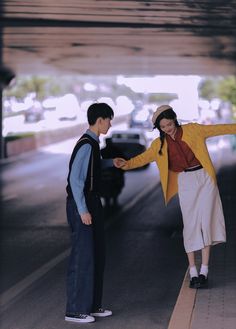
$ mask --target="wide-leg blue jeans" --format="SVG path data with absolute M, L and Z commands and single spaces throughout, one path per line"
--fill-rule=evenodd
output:
M 77 207 L 73 199 L 67 199 L 67 203 L 66 207 L 67 213 L 67 218 L 71 231 L 71 253 L 69 259 L 67 278 L 67 297 L 66 314 L 72 315 L 81 314 L 89 314 L 93 311 L 102 306 L 102 301 L 103 279 L 105 260 L 105 242 L 104 233 L 103 210 L 100 198 L 97 195 L 91 194 L 86 197 L 87 206 L 92 216 L 92 225 L 86 225 L 82 223 Z

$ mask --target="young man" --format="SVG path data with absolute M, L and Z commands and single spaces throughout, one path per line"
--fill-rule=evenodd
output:
M 72 153 L 69 165 L 67 192 L 67 202 L 66 206 L 68 223 L 71 229 L 71 237 L 72 247 L 68 266 L 67 283 L 67 303 L 65 320 L 73 322 L 82 323 L 94 322 L 96 317 L 104 317 L 112 315 L 111 311 L 102 308 L 103 277 L 105 261 L 105 246 L 103 216 L 103 211 L 100 196 L 101 158 L 99 144 L 99 138 L 100 134 L 106 134 L 111 126 L 111 121 L 114 115 L 113 111 L 110 106 L 104 103 L 95 103 L 88 108 L 87 115 L 89 128 L 83 136 L 78 141 Z

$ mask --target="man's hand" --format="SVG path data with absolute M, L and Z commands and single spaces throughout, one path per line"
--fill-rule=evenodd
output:
M 92 217 L 90 213 L 84 213 L 80 215 L 81 217 L 81 221 L 82 219 L 83 224 L 87 225 L 91 225 L 92 223 Z
M 126 165 L 127 161 L 125 159 L 121 158 L 114 158 L 113 161 L 114 166 L 117 168 L 121 168 Z

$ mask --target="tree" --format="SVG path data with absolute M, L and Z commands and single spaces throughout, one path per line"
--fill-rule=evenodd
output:
M 230 102 L 232 104 L 233 112 L 234 117 L 236 117 L 236 77 L 234 76 L 226 76 L 228 77 L 213 78 L 209 78 L 205 79 L 200 83 L 199 88 L 199 96 L 208 100 L 212 100 L 214 98 L 218 98 L 224 101 Z
M 22 100 L 30 93 L 35 93 L 36 95 L 36 99 L 41 100 L 42 100 L 49 96 L 55 96 L 60 95 L 61 91 L 61 87 L 56 80 L 50 77 L 38 76 L 24 76 L 22 77 L 18 77 L 15 86 L 9 90 L 5 90 L 4 96 L 10 97 L 12 96 L 18 98 L 16 99 Z
M 229 76 L 229 77 L 220 81 L 218 87 L 218 94 L 221 99 L 226 101 L 230 101 L 235 108 L 236 106 L 236 77 L 234 76 Z
M 214 98 L 218 97 L 217 92 L 217 90 L 218 80 L 214 79 L 206 78 L 208 79 L 203 79 L 201 83 L 199 85 L 199 96 L 204 99 L 209 100 L 213 99 Z

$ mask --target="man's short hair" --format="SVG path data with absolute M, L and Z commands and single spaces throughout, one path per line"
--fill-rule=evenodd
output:
M 87 112 L 87 117 L 89 125 L 94 125 L 99 117 L 104 119 L 108 118 L 111 119 L 114 117 L 114 113 L 112 109 L 108 104 L 104 103 L 95 103 L 91 105 L 90 105 Z

